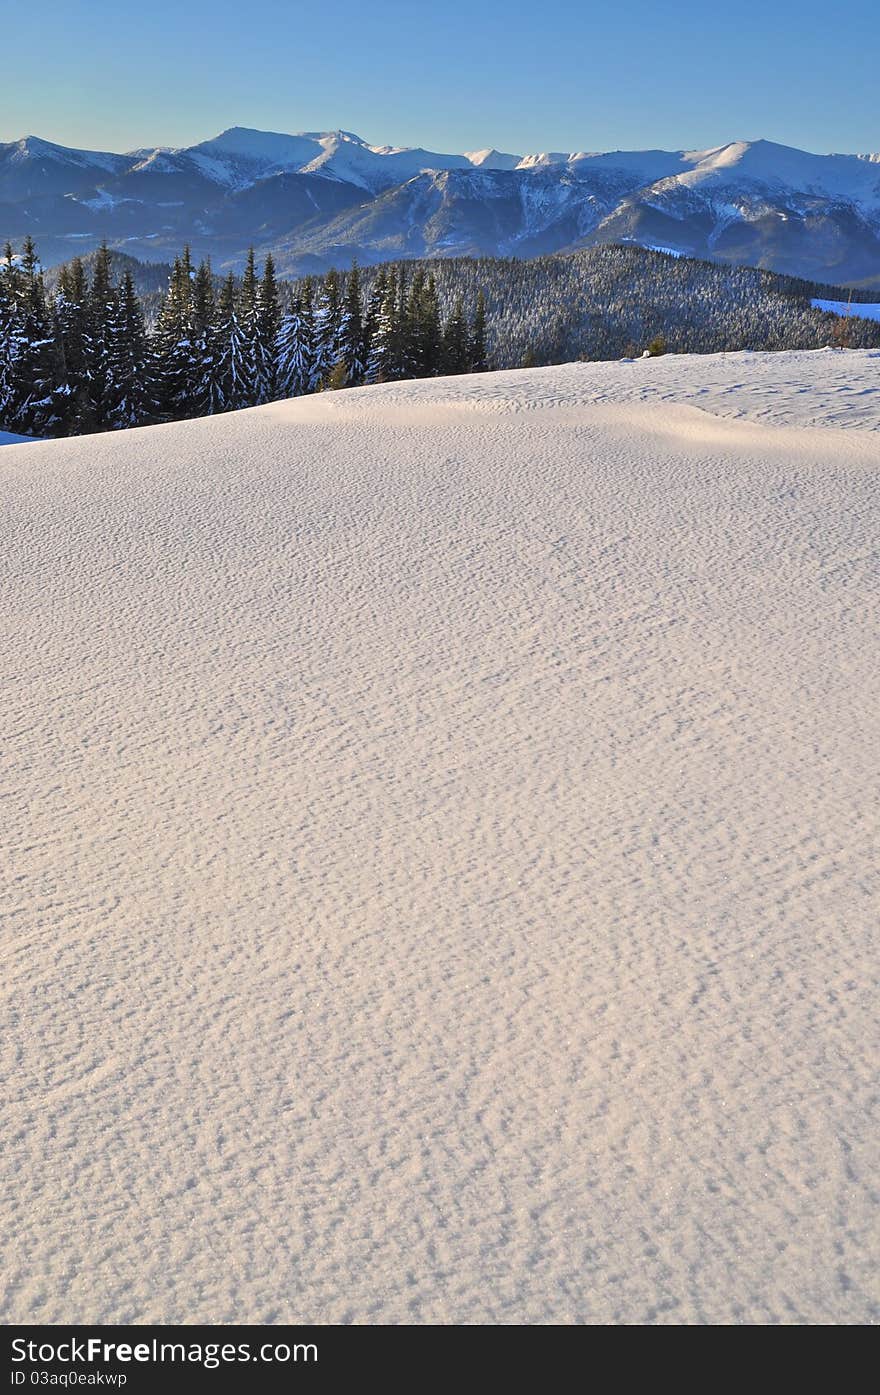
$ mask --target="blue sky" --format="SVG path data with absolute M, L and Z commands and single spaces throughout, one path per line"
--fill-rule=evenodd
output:
M 223 0 L 159 0 L 137 7 L 115 0 L 41 0 L 38 10 L 0 0 L 3 33 L 15 55 L 0 84 L 0 141 L 32 133 L 67 144 L 121 150 L 144 144 L 190 144 L 233 124 L 280 130 L 348 128 L 370 140 L 457 151 L 491 145 L 511 151 L 708 146 L 734 139 L 766 138 L 820 151 L 880 151 L 879 0 L 738 0 L 734 6 L 684 0 L 624 0 L 600 4 L 440 0 L 430 5 L 384 0 L 303 5 L 286 0 L 258 0 L 232 5 Z M 16 26 L 22 25 L 22 43 L 13 43 Z

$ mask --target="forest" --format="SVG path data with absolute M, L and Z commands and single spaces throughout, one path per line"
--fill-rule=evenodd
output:
M 880 325 L 859 318 L 856 299 L 846 320 L 812 308 L 811 298 L 847 300 L 849 291 L 754 269 L 675 257 L 629 245 L 607 245 L 528 260 L 451 258 L 389 263 L 286 282 L 277 279 L 271 255 L 259 267 L 251 250 L 242 274 L 216 275 L 207 261 L 195 266 L 186 247 L 171 267 L 145 264 L 105 247 L 85 258 L 76 258 L 45 274 L 30 238 L 17 253 L 7 244 L 0 267 L 0 430 L 37 437 L 66 436 L 211 415 L 308 393 L 393 380 L 665 352 L 683 353 L 880 346 Z

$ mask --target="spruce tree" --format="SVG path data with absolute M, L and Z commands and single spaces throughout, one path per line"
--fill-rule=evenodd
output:
M 111 255 L 105 241 L 95 254 L 88 300 L 87 357 L 88 373 L 88 413 L 91 429 L 101 431 L 109 425 L 113 402 L 113 391 L 110 375 L 111 325 L 115 312 L 115 296 L 113 287 Z
M 406 264 L 402 264 L 398 267 L 397 278 L 397 302 L 395 308 L 391 344 L 391 378 L 401 379 L 413 376 L 414 368 L 414 335 L 409 313 L 408 272 Z
M 470 371 L 477 372 L 487 371 L 488 365 L 486 351 L 486 310 L 484 292 L 480 289 L 477 295 L 476 304 L 470 332 Z
M 467 321 L 465 317 L 463 298 L 459 295 L 456 299 L 443 333 L 443 370 L 445 374 L 452 375 L 467 372 L 469 364 L 469 337 Z
M 364 318 L 361 301 L 360 276 L 356 262 L 352 267 L 346 281 L 339 340 L 340 360 L 345 364 L 347 385 L 356 385 L 363 381 L 367 364 Z
M 142 309 L 136 294 L 130 271 L 125 271 L 121 286 L 116 294 L 109 326 L 108 348 L 109 366 L 109 397 L 106 416 L 108 425 L 115 429 L 134 427 L 149 419 L 154 406 L 150 399 L 148 376 L 148 350 Z
M 17 362 L 21 347 L 19 328 L 20 313 L 19 284 L 20 275 L 11 242 L 5 245 L 3 262 L 0 268 L 0 429 L 12 431 L 17 410 Z
M 41 269 L 32 238 L 28 236 L 24 242 L 18 268 L 11 280 L 13 291 L 12 351 L 11 360 L 11 428 L 26 435 L 49 435 L 58 429 L 63 419 L 62 362 L 53 318 L 48 309 Z
M 316 300 L 314 315 L 314 354 L 312 366 L 311 385 L 313 391 L 319 389 L 329 377 L 341 355 L 340 342 L 341 316 L 341 291 L 338 273 L 333 269 L 323 278 Z
M 153 343 L 157 383 L 157 410 L 163 420 L 177 420 L 191 415 L 195 399 L 192 303 L 192 266 L 190 253 L 187 247 L 182 257 L 175 258 L 167 292 L 158 317 Z
M 240 388 L 237 406 L 244 407 L 255 405 L 257 398 L 257 362 L 258 316 L 259 309 L 258 300 L 259 285 L 256 270 L 254 248 L 249 247 L 239 296 L 238 319 L 243 338 L 243 351 L 241 356 L 239 378 Z
M 394 377 L 398 300 L 397 281 L 394 268 L 390 268 L 384 276 L 381 302 L 376 312 L 372 327 L 366 377 L 368 383 L 386 382 Z
M 234 275 L 230 273 L 225 280 L 218 302 L 215 343 L 217 356 L 216 369 L 218 404 L 220 410 L 234 410 L 249 405 L 247 396 L 251 379 L 248 360 L 249 352 L 247 337 L 241 322 Z
M 373 280 L 368 297 L 364 322 L 365 382 L 377 382 L 377 366 L 373 354 L 373 346 L 375 342 L 387 289 L 387 275 L 384 267 L 380 267 L 378 273 Z
M 280 321 L 280 310 L 273 258 L 269 253 L 265 260 L 263 276 L 257 290 L 253 346 L 254 358 L 254 402 L 268 403 L 277 397 L 277 372 L 276 343 Z
M 276 383 L 278 395 L 283 398 L 299 396 L 309 391 L 312 361 L 310 327 L 306 303 L 301 295 L 294 298 L 290 311 L 282 318 L 276 338 Z
M 84 262 L 77 256 L 61 270 L 53 305 L 56 326 L 63 366 L 63 381 L 66 393 L 63 428 L 65 434 L 80 434 L 95 429 L 90 394 L 90 312 L 89 291 Z
M 200 263 L 193 279 L 192 300 L 192 354 L 193 364 L 192 411 L 195 416 L 211 415 L 223 409 L 223 396 L 221 387 L 219 330 L 217 320 L 218 313 L 214 289 L 214 281 L 209 260 Z

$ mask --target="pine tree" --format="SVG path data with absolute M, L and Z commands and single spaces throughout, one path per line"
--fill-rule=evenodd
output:
M 79 434 L 94 429 L 94 420 L 91 406 L 89 365 L 90 347 L 90 313 L 89 290 L 84 263 L 78 256 L 62 268 L 53 304 L 54 315 L 62 362 L 62 378 L 66 393 L 66 401 L 63 408 L 63 429 L 66 434 Z
M 468 328 L 465 316 L 463 299 L 460 294 L 456 298 L 452 312 L 446 324 L 443 336 L 443 370 L 445 374 L 452 375 L 467 372 L 469 365 L 469 340 Z
M 395 375 L 398 328 L 397 314 L 398 306 L 398 290 L 396 272 L 392 266 L 386 273 L 382 298 L 372 330 L 366 378 L 367 383 L 390 381 Z
M 106 415 L 107 424 L 114 429 L 135 427 L 149 418 L 151 407 L 147 377 L 148 351 L 143 315 L 130 272 L 126 270 L 121 286 L 116 294 L 108 329 L 108 397 Z
M 88 371 L 88 414 L 91 429 L 100 431 L 107 428 L 112 410 L 112 387 L 110 377 L 111 325 L 115 312 L 115 296 L 113 287 L 111 255 L 105 241 L 95 255 L 88 299 L 87 357 Z
M 240 395 L 236 405 L 243 407 L 255 405 L 257 398 L 257 343 L 259 330 L 258 321 L 259 306 L 258 302 L 259 286 L 256 270 L 254 248 L 249 247 L 239 298 L 238 316 L 243 338 L 243 350 L 240 363 Z
M 199 416 L 211 415 L 223 409 L 223 395 L 221 386 L 219 333 L 217 319 L 218 313 L 214 289 L 214 281 L 209 260 L 200 263 L 193 280 L 192 301 L 192 349 L 193 369 L 192 402 L 193 414 Z
M 11 242 L 5 244 L 3 264 L 0 268 L 0 429 L 12 430 L 18 407 L 17 394 L 17 364 L 21 346 L 19 327 L 20 313 L 20 275 Z
M 395 379 L 404 379 L 414 375 L 414 343 L 413 328 L 409 313 L 408 274 L 407 266 L 402 264 L 398 267 L 397 280 L 397 296 L 391 340 L 391 376 Z
M 294 298 L 290 311 L 282 319 L 276 339 L 276 356 L 277 390 L 280 397 L 296 397 L 308 392 L 312 371 L 312 359 L 310 321 L 307 302 L 302 295 Z
M 182 257 L 175 259 L 168 289 L 159 314 L 154 341 L 157 387 L 157 410 L 163 420 L 176 420 L 192 415 L 196 394 L 194 363 L 192 303 L 193 289 L 193 276 L 190 252 L 187 246 Z
M 433 376 L 439 371 L 441 340 L 439 305 L 435 277 L 418 268 L 414 276 L 409 297 L 408 320 L 410 343 L 410 370 L 413 376 L 420 377 Z
M 223 285 L 218 303 L 216 334 L 215 338 L 217 359 L 216 373 L 219 410 L 234 410 L 249 405 L 248 395 L 251 379 L 248 360 L 248 342 L 240 317 L 234 275 L 230 273 Z
M 488 366 L 486 352 L 486 309 L 484 293 L 481 288 L 477 295 L 475 310 L 471 326 L 469 351 L 470 363 L 470 371 L 475 372 L 487 371 Z
M 335 270 L 331 270 L 322 281 L 316 301 L 314 316 L 314 354 L 312 366 L 311 383 L 312 390 L 318 390 L 329 376 L 340 357 L 341 299 L 339 276 Z
M 322 384 L 322 390 L 329 390 L 333 391 L 343 389 L 349 386 L 348 375 L 348 368 L 344 359 L 340 358 Z
M 268 403 L 277 397 L 277 372 L 276 343 L 280 321 L 280 312 L 273 257 L 268 253 L 264 266 L 264 272 L 257 291 L 254 325 L 254 399 L 256 403 Z
M 41 270 L 33 240 L 28 236 L 24 242 L 18 268 L 11 279 L 13 306 L 11 343 L 10 410 L 12 429 L 27 435 L 48 435 L 60 428 L 63 418 L 63 393 L 59 394 L 62 378 L 62 362 L 53 318 L 49 312 Z
M 387 289 L 387 275 L 384 268 L 380 268 L 372 283 L 367 302 L 364 325 L 365 381 L 369 383 L 378 381 L 379 366 L 374 356 L 374 347 L 376 343 L 380 320 Z
M 367 365 L 367 359 L 364 318 L 362 310 L 360 276 L 356 262 L 347 276 L 339 338 L 340 359 L 345 364 L 347 385 L 356 385 L 363 381 Z

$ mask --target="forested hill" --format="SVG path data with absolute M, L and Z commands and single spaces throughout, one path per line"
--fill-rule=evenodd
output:
M 880 347 L 880 325 L 858 319 L 858 300 L 871 300 L 869 293 L 854 293 L 850 319 L 846 324 L 810 306 L 811 297 L 846 303 L 852 292 L 762 270 L 677 257 L 632 246 L 605 246 L 527 260 L 486 258 L 440 259 L 406 264 L 431 269 L 443 308 L 462 295 L 466 302 L 481 288 L 486 298 L 488 355 L 493 368 L 515 367 L 527 362 L 543 365 L 579 359 L 607 359 L 640 354 L 655 337 L 662 336 L 670 352 L 702 353 L 741 350 L 809 349 L 846 341 L 851 347 Z M 365 268 L 361 274 L 367 289 L 379 268 Z
M 813 348 L 844 339 L 853 347 L 875 347 L 880 341 L 878 327 L 858 320 L 858 302 L 876 300 L 876 294 L 803 280 L 764 270 L 677 257 L 631 245 L 604 245 L 575 252 L 528 259 L 506 258 L 427 259 L 406 263 L 408 276 L 420 267 L 435 278 L 442 311 L 450 313 L 459 294 L 472 305 L 480 288 L 486 297 L 488 350 L 492 367 L 514 367 L 526 361 L 544 365 L 581 358 L 604 359 L 638 354 L 658 335 L 672 352 L 712 352 L 743 349 Z M 129 272 L 150 326 L 156 322 L 172 270 L 168 264 L 143 262 L 111 249 L 108 255 L 115 282 Z M 811 307 L 812 298 L 846 303 L 852 295 L 851 320 L 843 331 L 834 318 Z M 287 309 L 307 280 L 278 283 L 282 306 Z M 367 290 L 383 270 L 378 266 L 361 269 L 361 283 Z M 46 272 L 47 291 L 55 289 L 62 267 Z M 97 253 L 83 259 L 89 272 Z

